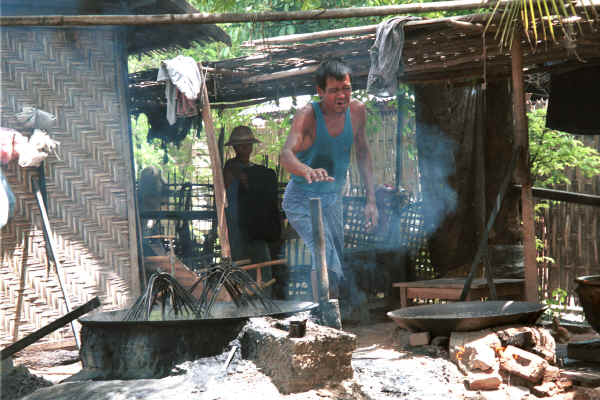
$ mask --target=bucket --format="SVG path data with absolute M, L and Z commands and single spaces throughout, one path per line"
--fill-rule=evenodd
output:
M 517 279 L 524 279 L 524 256 L 523 245 L 489 245 L 489 258 L 493 273 L 494 278 Z

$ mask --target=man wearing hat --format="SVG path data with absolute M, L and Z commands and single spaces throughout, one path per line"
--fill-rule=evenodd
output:
M 278 240 L 280 233 L 280 226 L 277 193 L 277 179 L 274 171 L 250 162 L 254 144 L 261 142 L 255 138 L 251 129 L 247 126 L 239 126 L 234 128 L 226 145 L 234 148 L 236 156 L 226 162 L 223 171 L 228 203 L 227 214 L 232 260 L 250 259 L 253 264 L 271 260 L 268 242 Z M 262 269 L 262 282 L 268 282 L 272 275 L 270 267 L 266 267 Z

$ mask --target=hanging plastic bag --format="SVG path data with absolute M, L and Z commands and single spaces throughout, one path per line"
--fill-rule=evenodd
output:
M 10 218 L 14 215 L 14 209 L 16 200 L 14 195 L 1 169 L 0 170 L 0 228 L 4 227 L 7 223 Z

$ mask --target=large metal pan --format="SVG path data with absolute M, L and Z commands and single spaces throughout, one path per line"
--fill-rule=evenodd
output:
M 317 307 L 317 303 L 293 301 L 274 301 L 280 310 L 266 315 L 255 309 L 239 309 L 232 303 L 216 303 L 213 308 L 213 318 L 197 319 L 181 319 L 138 321 L 122 321 L 127 310 L 89 314 L 79 319 L 82 326 L 80 355 L 84 369 L 76 379 L 134 379 L 163 377 L 168 375 L 174 365 L 184 361 L 221 354 L 230 342 L 237 337 L 248 318 L 267 315 L 276 316 L 286 316 Z
M 447 336 L 454 331 L 470 331 L 508 324 L 533 324 L 548 306 L 542 304 L 528 302 L 506 301 L 471 301 L 453 303 L 416 306 L 396 310 L 387 313 L 399 326 L 414 331 L 429 331 L 434 336 Z

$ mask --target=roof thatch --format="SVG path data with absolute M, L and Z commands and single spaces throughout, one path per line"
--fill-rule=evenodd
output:
M 354 89 L 364 89 L 370 65 L 369 50 L 375 40 L 375 33 L 357 36 L 345 37 L 317 43 L 272 46 L 259 49 L 252 56 L 204 64 L 209 70 L 209 97 L 213 103 L 249 102 L 260 102 L 287 96 L 316 94 L 313 70 L 323 58 L 334 56 L 340 57 L 355 69 L 352 79 Z M 489 32 L 485 36 L 485 48 L 482 38 L 483 26 L 489 17 L 488 13 L 459 17 L 445 18 L 408 22 L 405 26 L 405 41 L 403 53 L 404 72 L 401 79 L 407 83 L 419 83 L 447 81 L 483 80 L 485 59 L 486 79 L 509 78 L 511 71 L 510 49 L 501 49 L 495 37 L 495 25 L 491 24 Z M 536 49 L 531 49 L 523 38 L 524 68 L 526 73 L 582 67 L 600 63 L 600 27 L 582 22 L 584 34 L 575 31 L 576 41 L 572 43 L 545 41 L 541 40 Z M 142 112 L 147 107 L 159 107 L 163 93 L 162 84 L 154 82 L 156 71 L 147 71 L 130 75 L 130 87 L 134 112 Z
M 174 14 L 195 13 L 199 11 L 193 7 L 185 0 L 54 0 L 50 1 L 34 0 L 2 0 L 2 16 L 52 15 L 117 15 L 140 14 Z M 159 25 L 133 26 L 127 27 L 127 49 L 130 55 L 154 51 L 162 51 L 175 48 L 188 48 L 195 43 L 205 43 L 219 41 L 231 45 L 230 37 L 221 29 L 214 24 L 173 25 Z

